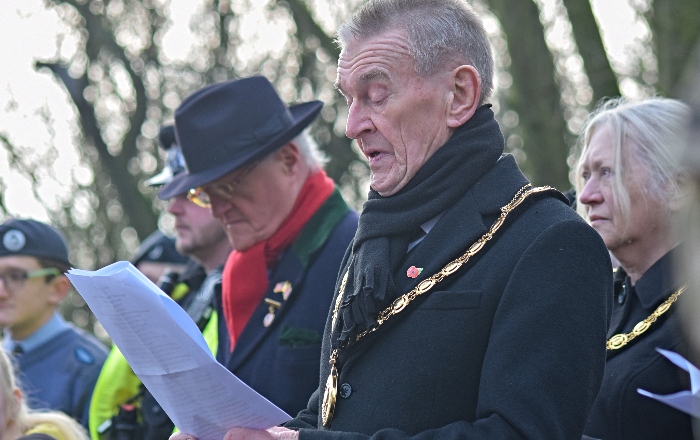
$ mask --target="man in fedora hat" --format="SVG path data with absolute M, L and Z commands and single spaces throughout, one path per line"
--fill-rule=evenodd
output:
M 203 206 L 210 206 L 214 216 L 222 225 L 234 250 L 229 257 L 224 268 L 219 309 L 220 323 L 218 360 L 251 387 L 290 414 L 295 414 L 304 407 L 318 382 L 321 339 L 332 297 L 338 268 L 356 229 L 357 215 L 349 209 L 331 180 L 322 169 L 323 159 L 314 143 L 304 130 L 317 116 L 323 106 L 319 100 L 286 107 L 268 80 L 258 76 L 206 86 L 188 97 L 175 112 L 176 135 L 188 169 L 162 188 L 158 196 L 163 200 L 188 191 L 191 200 Z
M 224 264 L 232 249 L 223 228 L 212 215 L 210 209 L 199 206 L 188 200 L 186 191 L 169 199 L 168 211 L 175 219 L 175 239 L 160 234 L 158 239 L 145 239 L 130 261 L 144 273 L 143 262 L 150 259 L 172 263 L 172 256 L 185 255 L 189 258 L 182 273 L 172 266 L 168 272 L 159 277 L 159 287 L 177 301 L 200 328 L 209 347 L 216 353 L 218 333 L 214 299 L 216 290 L 220 292 L 221 276 Z M 113 438 L 124 435 L 142 440 L 155 440 L 167 438 L 173 430 L 174 425 L 160 405 L 139 380 L 118 348 L 114 346 L 111 351 L 96 385 L 90 409 L 90 433 L 92 439 Z M 160 130 L 158 138 L 161 147 L 167 151 L 166 164 L 161 172 L 145 182 L 148 186 L 159 187 L 169 182 L 177 175 L 186 171 L 180 147 L 176 144 L 174 125 L 164 125 Z M 134 404 L 124 404 L 132 399 Z
M 65 321 L 57 310 L 59 304 L 70 291 L 71 285 L 64 273 L 71 267 L 66 242 L 58 230 L 44 223 L 30 219 L 13 219 L 0 224 L 0 329 L 4 329 L 3 347 L 13 355 L 25 393 L 32 408 L 61 410 L 88 427 L 88 410 L 92 391 L 107 353 L 105 346 L 90 334 Z

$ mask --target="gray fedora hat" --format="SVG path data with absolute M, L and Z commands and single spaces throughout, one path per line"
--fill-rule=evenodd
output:
M 177 141 L 185 160 L 187 170 L 175 177 L 160 190 L 158 197 L 165 200 L 211 182 L 274 151 L 294 138 L 316 118 L 322 107 L 321 100 L 303 103 L 287 107 L 266 78 L 262 75 L 214 84 L 202 88 L 185 99 L 175 113 L 175 129 Z

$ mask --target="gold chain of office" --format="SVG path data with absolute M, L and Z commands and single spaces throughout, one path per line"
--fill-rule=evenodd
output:
M 426 293 L 443 280 L 457 271 L 484 247 L 487 242 L 491 240 L 504 223 L 508 215 L 520 205 L 532 194 L 551 190 L 554 188 L 548 186 L 538 187 L 532 187 L 530 183 L 518 190 L 511 201 L 501 208 L 501 213 L 499 217 L 491 226 L 488 231 L 461 256 L 447 264 L 441 271 L 422 281 L 412 290 L 393 301 L 389 307 L 379 313 L 375 324 L 357 335 L 353 343 L 365 336 L 375 331 L 392 316 L 401 312 L 417 297 Z M 338 355 L 338 347 L 330 355 L 329 363 L 331 368 L 326 384 L 322 406 L 322 423 L 324 427 L 329 427 L 332 420 L 337 396 L 338 374 L 336 363 Z M 349 268 L 344 275 L 334 307 L 332 319 L 332 329 L 335 329 L 339 307 L 341 303 L 349 273 Z
M 688 285 L 683 285 L 661 304 L 654 311 L 650 316 L 636 324 L 630 333 L 623 333 L 614 335 L 607 341 L 606 346 L 607 350 L 616 350 L 625 346 L 631 341 L 642 334 L 647 331 L 656 320 L 669 310 L 671 306 L 686 289 Z

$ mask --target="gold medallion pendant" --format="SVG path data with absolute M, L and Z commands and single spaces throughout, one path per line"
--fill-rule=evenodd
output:
M 333 416 L 337 393 L 337 385 L 338 379 L 337 370 L 333 362 L 331 368 L 326 384 L 322 406 L 322 424 L 326 429 L 330 426 Z

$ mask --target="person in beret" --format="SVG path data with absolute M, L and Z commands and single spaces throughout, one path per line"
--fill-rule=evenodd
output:
M 323 338 L 320 381 L 306 408 L 283 426 L 261 432 L 237 427 L 228 431 L 224 439 L 352 439 L 579 440 L 602 379 L 612 271 L 602 238 L 571 209 L 566 198 L 555 189 L 531 186 L 511 155 L 504 154 L 504 138 L 488 102 L 492 90 L 494 65 L 486 32 L 476 12 L 463 0 L 370 0 L 339 28 L 337 39 L 341 45 L 336 85 L 348 104 L 346 135 L 356 140 L 370 167 L 370 192 L 359 219 L 358 230 L 338 272 L 335 295 Z M 192 438 L 183 432 L 172 440 Z
M 71 267 L 66 243 L 60 232 L 51 226 L 32 219 L 13 219 L 0 224 L 0 328 L 4 329 L 3 347 L 13 354 L 27 400 L 34 409 L 53 409 L 62 411 L 79 421 L 87 428 L 90 398 L 96 381 L 107 354 L 105 346 L 90 334 L 65 321 L 57 311 L 57 307 L 70 291 L 71 285 L 64 273 Z
M 187 193 L 191 201 L 208 208 L 224 229 L 233 249 L 224 266 L 218 313 L 220 326 L 217 359 L 243 381 L 289 414 L 295 414 L 304 408 L 318 381 L 321 338 L 332 299 L 337 270 L 356 229 L 358 216 L 347 205 L 333 182 L 323 170 L 324 159 L 306 129 L 319 114 L 323 103 L 315 101 L 288 106 L 282 101 L 270 82 L 260 75 L 206 86 L 186 98 L 175 112 L 175 132 L 187 169 L 175 177 L 158 192 L 161 200 Z
M 215 310 L 216 292 L 221 292 L 221 276 L 224 264 L 232 249 L 223 228 L 212 215 L 210 209 L 196 205 L 187 198 L 187 190 L 168 199 L 168 211 L 175 219 L 175 240 L 168 239 L 166 252 L 190 257 L 182 273 L 175 272 L 173 267 L 162 277 L 159 286 L 181 305 L 202 331 L 207 344 L 215 355 L 218 344 L 218 315 Z M 111 351 L 96 385 L 90 409 L 90 423 L 91 437 L 95 440 L 122 435 L 135 435 L 141 440 L 164 440 L 172 433 L 174 425 L 160 405 L 137 377 L 120 351 L 115 345 Z M 176 144 L 174 125 L 164 125 L 158 135 L 160 145 L 167 153 L 165 166 L 161 172 L 145 182 L 148 186 L 159 187 L 169 182 L 177 175 L 186 170 L 180 147 Z M 152 246 L 136 254 L 133 261 L 143 273 L 143 265 L 139 255 L 150 256 Z M 124 406 L 124 402 L 133 400 L 134 405 Z

